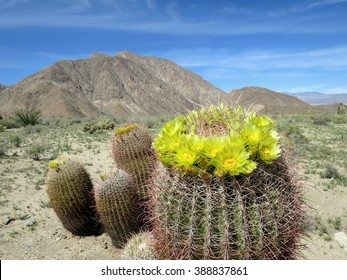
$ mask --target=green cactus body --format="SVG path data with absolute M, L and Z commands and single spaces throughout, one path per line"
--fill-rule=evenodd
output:
M 152 138 L 146 129 L 136 124 L 132 124 L 117 129 L 112 139 L 112 151 L 114 160 L 118 168 L 123 169 L 134 177 L 137 188 L 137 191 L 140 198 L 147 197 L 147 189 L 148 187 L 147 182 L 153 172 L 157 159 L 152 147 Z
M 273 128 L 273 120 L 264 116 L 259 117 L 252 113 L 248 114 L 239 108 L 235 110 L 222 106 L 190 113 L 187 117 L 179 117 L 166 124 L 155 141 L 154 146 L 163 165 L 157 167 L 153 182 L 150 204 L 158 259 L 292 259 L 298 255 L 299 241 L 303 232 L 303 201 L 300 189 L 289 170 L 285 151 L 279 146 L 279 138 Z
M 160 167 L 154 184 L 152 203 L 154 226 L 158 258 L 163 259 L 291 259 L 296 256 L 303 223 L 301 195 L 296 185 L 287 181 L 288 171 L 286 170 L 280 175 L 276 174 L 278 170 L 286 168 L 282 160 L 278 159 L 270 166 L 261 164 L 254 173 L 244 177 L 213 177 L 209 180 L 204 179 L 197 175 L 181 175 L 177 171 Z M 276 173 L 272 173 L 274 168 Z
M 138 230 L 138 216 L 139 214 L 137 202 L 137 197 L 132 178 L 124 170 L 120 170 L 112 177 L 107 179 L 95 188 L 95 194 L 96 206 L 101 222 L 103 225 L 107 234 L 111 237 L 114 245 L 119 248 L 123 247 L 130 236 Z
M 127 243 L 123 250 L 122 254 L 122 258 L 126 260 L 152 260 L 156 259 L 155 244 L 155 240 L 153 234 L 149 232 L 141 232 L 141 233 L 134 235 Z
M 95 209 L 95 201 L 92 193 L 93 191 L 93 186 L 89 174 L 80 163 L 72 160 L 64 160 L 64 162 L 52 162 L 46 178 L 47 190 L 50 201 L 53 208 L 65 228 L 75 235 L 85 236 L 92 235 L 98 235 L 102 233 L 101 226 L 97 220 L 97 215 Z

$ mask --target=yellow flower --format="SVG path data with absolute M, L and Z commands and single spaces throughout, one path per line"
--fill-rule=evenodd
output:
M 228 174 L 231 176 L 242 174 L 248 174 L 253 171 L 256 165 L 253 161 L 249 160 L 250 155 L 245 149 L 244 142 L 240 137 L 235 137 L 225 141 L 225 145 L 222 151 L 216 157 L 211 160 L 212 163 L 215 167 L 215 175 L 222 176 Z
M 268 128 L 272 128 L 274 124 L 273 120 L 272 120 L 268 117 L 264 115 L 263 116 L 257 117 L 253 119 L 253 124 L 257 126 L 257 127 Z
M 56 158 L 56 159 L 48 163 L 49 167 L 50 168 L 54 169 L 65 163 L 69 161 L 71 159 L 67 156 L 63 155 Z
M 218 176 L 222 176 L 228 174 L 231 176 L 239 175 L 249 169 L 248 166 L 250 162 L 249 158 L 249 154 L 243 149 L 244 150 L 239 150 L 236 148 L 233 150 L 225 151 L 212 160 L 212 162 L 216 169 L 215 170 L 215 174 Z
M 268 164 L 269 164 L 274 160 L 278 158 L 279 158 L 281 151 L 280 145 L 276 142 L 278 141 L 269 140 L 264 142 L 264 143 L 260 149 L 259 152 L 259 159 L 264 162 Z
M 249 124 L 248 124 L 241 130 L 240 135 L 245 139 L 247 146 L 248 144 L 251 148 L 253 147 L 257 147 L 262 137 L 262 134 L 260 129 L 253 125 Z
M 190 167 L 196 163 L 198 156 L 198 155 L 194 150 L 193 152 L 190 148 L 183 146 L 177 150 L 175 155 L 174 158 L 174 165 L 178 167 L 181 167 L 186 168 Z
M 185 132 L 185 123 L 186 121 L 184 117 L 180 117 L 172 120 L 165 124 L 161 131 L 159 135 L 163 136 L 164 137 L 172 137 L 176 135 L 181 134 Z
M 212 159 L 216 157 L 223 149 L 228 138 L 224 137 L 206 137 L 204 141 L 204 156 L 210 159 Z
M 200 153 L 204 150 L 204 138 L 200 136 L 195 135 L 191 135 L 190 141 L 191 149 L 193 149 L 195 152 Z

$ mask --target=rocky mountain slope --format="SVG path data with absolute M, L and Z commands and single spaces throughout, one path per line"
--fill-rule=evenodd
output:
M 95 117 L 103 115 L 108 115 L 128 117 L 133 115 L 148 116 L 172 115 L 203 106 L 222 103 L 229 105 L 236 104 L 246 107 L 257 105 L 259 107 L 265 107 L 269 110 L 280 107 L 293 108 L 310 106 L 294 97 L 257 87 L 249 87 L 233 91 L 229 94 L 215 87 L 199 76 L 187 70 L 168 60 L 138 55 L 125 51 L 112 56 L 101 54 L 93 54 L 88 59 L 60 61 L 45 69 L 22 80 L 16 85 L 9 87 L 0 87 L 0 116 L 10 116 L 15 108 L 22 107 L 37 107 L 46 116 L 85 117 Z
M 112 56 L 100 54 L 93 54 L 89 59 L 61 61 L 37 73 L 26 78 L 10 89 L 3 90 L 0 95 L 0 112 L 7 116 L 15 107 L 36 105 L 42 110 L 43 114 L 48 116 L 55 115 L 69 117 L 95 116 L 103 114 L 109 114 L 121 116 L 140 115 L 162 115 L 180 113 L 203 105 L 221 102 L 229 103 L 230 96 L 210 84 L 197 75 L 167 60 L 136 55 L 126 51 Z

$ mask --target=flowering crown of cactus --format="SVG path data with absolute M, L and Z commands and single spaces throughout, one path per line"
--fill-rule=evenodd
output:
M 160 132 L 153 145 L 160 159 L 165 166 L 174 168 L 183 174 L 189 173 L 214 175 L 220 177 L 226 175 L 234 176 L 245 174 L 250 174 L 256 167 L 258 162 L 263 162 L 269 164 L 280 156 L 281 150 L 279 143 L 279 138 L 274 128 L 274 122 L 268 117 L 264 115 L 258 116 L 252 111 L 245 112 L 241 107 L 235 108 L 226 107 L 222 104 L 218 106 L 213 106 L 197 111 L 190 112 L 186 117 L 181 116 L 166 123 Z

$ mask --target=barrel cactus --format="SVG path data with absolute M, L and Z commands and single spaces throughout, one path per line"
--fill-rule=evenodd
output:
M 134 177 L 139 197 L 142 198 L 147 197 L 148 193 L 147 191 L 148 187 L 147 182 L 153 172 L 156 161 L 156 156 L 152 148 L 153 139 L 147 130 L 138 124 L 132 124 L 130 125 L 125 125 L 115 130 L 115 133 L 112 138 L 112 154 L 117 167 L 124 170 Z
M 221 106 L 190 112 L 187 117 L 179 117 L 169 122 L 164 126 L 156 140 L 154 146 L 163 165 L 157 168 L 153 181 L 153 189 L 151 195 L 151 206 L 154 234 L 156 241 L 157 258 L 162 259 L 293 259 L 298 255 L 299 241 L 303 232 L 303 201 L 300 187 L 296 184 L 288 167 L 287 154 L 280 145 L 279 138 L 273 127 L 273 122 L 269 117 L 244 112 L 241 108 L 233 109 Z
M 89 175 L 81 163 L 67 158 L 59 158 L 49 163 L 49 170 L 46 179 L 46 183 L 48 187 L 47 191 L 52 207 L 56 213 L 65 228 L 75 235 L 85 236 L 92 235 L 98 235 L 102 233 L 102 226 L 98 221 L 95 209 L 95 202 L 93 194 L 93 186 Z
M 155 244 L 155 242 L 154 237 L 152 233 L 147 231 L 145 231 L 137 234 L 131 237 L 124 248 L 122 252 L 122 258 L 126 260 L 152 260 L 156 259 Z
M 100 217 L 100 221 L 103 225 L 107 234 L 110 236 L 113 243 L 116 247 L 121 248 L 123 247 L 130 236 L 138 231 L 138 217 L 139 213 L 137 203 L 137 195 L 132 177 L 123 170 L 119 170 L 111 177 L 106 179 L 99 185 L 95 187 L 95 192 L 96 208 Z

